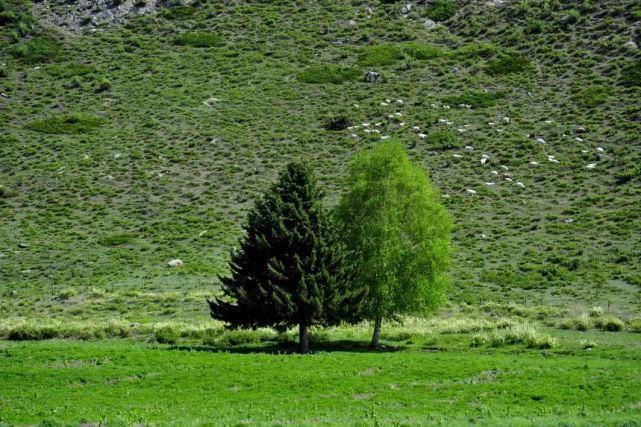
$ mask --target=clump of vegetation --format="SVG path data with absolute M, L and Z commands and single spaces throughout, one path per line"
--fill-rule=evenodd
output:
M 170 6 L 172 7 L 162 8 L 160 15 L 164 18 L 172 20 L 181 19 L 187 18 L 196 13 L 197 9 L 191 6 L 181 5 Z
M 636 317 L 638 318 L 633 318 L 629 320 L 627 326 L 628 330 L 632 332 L 641 333 L 641 317 Z
M 585 350 L 587 350 L 595 348 L 597 346 L 596 342 L 590 339 L 582 339 L 580 342 L 581 348 Z
M 26 125 L 26 128 L 35 131 L 48 134 L 77 134 L 89 132 L 103 124 L 105 120 L 100 118 L 81 113 L 74 113 L 74 114 L 55 116 L 48 119 L 32 121 Z
M 485 72 L 490 75 L 496 76 L 497 75 L 502 75 L 525 72 L 532 69 L 532 64 L 529 59 L 519 54 L 513 53 L 510 54 L 502 53 L 495 58 L 488 61 L 485 67 Z
M 433 20 L 438 22 L 447 20 L 455 15 L 458 9 L 457 1 L 453 0 L 437 0 L 432 2 L 425 12 L 425 16 Z
M 488 58 L 500 52 L 500 48 L 493 44 L 489 43 L 471 43 L 460 47 L 455 50 L 451 52 L 450 56 L 461 59 L 480 58 Z
M 6 198 L 13 197 L 17 194 L 16 191 L 1 184 L 0 185 L 0 198 Z
M 608 101 L 612 94 L 612 88 L 608 86 L 600 85 L 594 85 L 582 90 L 575 94 L 573 98 L 575 102 L 588 107 L 595 107 L 604 103 Z
M 29 63 L 49 62 L 58 59 L 61 54 L 61 46 L 59 42 L 52 37 L 46 36 L 37 36 L 14 46 L 10 51 L 17 59 Z
M 362 49 L 359 59 L 359 63 L 364 66 L 377 66 L 392 65 L 402 60 L 425 60 L 445 56 L 448 52 L 442 48 L 436 46 L 412 42 L 407 42 L 403 43 L 397 43 L 368 46 Z
M 200 48 L 218 47 L 224 44 L 224 38 L 220 34 L 208 32 L 189 32 L 175 36 L 174 43 L 181 46 L 190 46 Z
M 449 150 L 461 147 L 457 136 L 451 129 L 443 128 L 437 128 L 429 132 L 427 139 L 427 142 L 432 149 L 439 150 Z
M 178 341 L 179 335 L 177 329 L 172 325 L 163 325 L 163 326 L 155 330 L 154 334 L 154 338 L 156 342 L 163 344 L 174 344 Z
M 624 67 L 621 73 L 620 83 L 624 86 L 629 87 L 641 87 L 641 60 L 637 60 Z
M 60 300 L 67 300 L 77 295 L 77 291 L 75 289 L 71 288 L 66 288 L 62 290 L 55 296 Z
M 535 327 L 527 323 L 520 323 L 505 329 L 499 330 L 495 330 L 488 332 L 475 334 L 472 338 L 471 346 L 475 346 L 487 345 L 491 347 L 500 347 L 505 345 L 524 344 L 529 348 L 542 349 L 549 349 L 555 347 L 558 343 L 555 338 L 545 334 L 540 333 Z
M 612 315 L 607 315 L 600 317 L 596 318 L 594 323 L 596 327 L 600 329 L 606 331 L 617 332 L 623 330 L 625 326 L 624 322 L 620 319 Z
M 119 234 L 115 234 L 103 236 L 98 239 L 98 244 L 105 246 L 116 246 L 135 243 L 136 239 L 135 235 L 127 233 L 121 233 Z
M 80 63 L 68 63 L 66 64 L 51 64 L 45 67 L 44 68 L 45 72 L 50 75 L 54 77 L 61 78 L 69 78 L 77 76 L 84 76 L 92 74 L 98 70 L 94 66 Z
M 458 95 L 448 97 L 444 100 L 447 104 L 456 105 L 464 104 L 469 105 L 473 108 L 485 108 L 495 106 L 498 99 L 504 95 L 489 92 L 473 91 L 465 91 L 465 93 Z
M 348 81 L 354 81 L 358 79 L 361 74 L 359 70 L 352 67 L 329 64 L 323 64 L 321 65 L 315 65 L 307 68 L 298 74 L 298 80 L 305 83 L 326 83 L 339 84 Z

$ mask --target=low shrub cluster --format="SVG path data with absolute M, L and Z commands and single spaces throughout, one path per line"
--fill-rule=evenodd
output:
M 587 331 L 593 328 L 596 328 L 605 331 L 609 331 L 616 332 L 624 330 L 625 324 L 622 320 L 611 314 L 604 314 L 602 307 L 594 307 L 586 313 L 583 313 L 577 317 L 564 319 L 559 322 L 558 327 L 562 329 L 572 329 L 580 331 Z
M 478 346 L 487 345 L 491 347 L 498 347 L 506 345 L 521 344 L 525 344 L 528 348 L 543 349 L 549 349 L 554 347 L 558 344 L 556 338 L 541 333 L 533 326 L 527 323 L 518 323 L 508 328 L 493 330 L 488 332 L 475 334 L 472 338 L 471 346 Z
M 31 63 L 48 62 L 53 61 L 59 58 L 61 54 L 61 44 L 55 39 L 48 36 L 37 36 L 16 45 L 10 50 L 11 54 L 18 59 L 24 62 Z
M 208 32 L 189 32 L 175 36 L 174 43 L 181 46 L 190 46 L 200 48 L 218 47 L 224 44 L 224 38 L 219 34 Z
M 55 116 L 51 118 L 29 122 L 25 127 L 31 130 L 48 134 L 78 134 L 88 132 L 100 126 L 105 122 L 104 119 L 80 113 L 74 113 L 74 114 Z
M 496 76 L 497 75 L 502 75 L 525 72 L 532 69 L 532 65 L 529 59 L 516 53 L 508 54 L 504 53 L 495 58 L 488 61 L 485 67 L 485 72 L 490 75 Z
M 369 46 L 362 49 L 359 59 L 359 63 L 364 66 L 379 66 L 392 65 L 402 60 L 426 60 L 444 56 L 448 53 L 445 49 L 435 46 L 413 42 L 407 42 L 403 43 L 393 43 Z
M 502 94 L 488 92 L 474 91 L 466 91 L 462 94 L 452 96 L 445 98 L 444 102 L 451 105 L 458 105 L 462 104 L 469 105 L 473 108 L 485 108 L 495 106 L 497 100 L 503 96 Z

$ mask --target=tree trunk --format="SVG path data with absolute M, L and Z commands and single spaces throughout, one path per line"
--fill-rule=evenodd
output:
M 299 349 L 300 353 L 304 354 L 309 353 L 309 339 L 307 330 L 307 326 L 302 324 L 299 324 Z
M 375 320 L 374 327 L 374 331 L 370 345 L 370 348 L 379 348 L 380 346 L 380 335 L 381 331 L 382 319 L 381 317 L 377 317 Z

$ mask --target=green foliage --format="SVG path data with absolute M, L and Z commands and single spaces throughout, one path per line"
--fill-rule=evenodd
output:
M 385 44 L 368 46 L 362 49 L 359 58 L 359 63 L 364 66 L 377 66 L 392 65 L 402 60 L 426 60 L 444 56 L 448 53 L 442 48 L 425 44 L 413 42 L 407 42 L 403 43 Z
M 166 325 L 157 329 L 154 334 L 154 338 L 156 342 L 163 344 L 175 344 L 178 340 L 179 337 L 177 329 L 171 325 Z
M 190 46 L 200 48 L 205 48 L 218 47 L 224 44 L 224 38 L 220 34 L 208 32 L 187 32 L 179 35 L 174 38 L 174 43 L 181 46 Z
M 620 82 L 623 86 L 632 87 L 641 87 L 641 60 L 637 60 L 633 62 L 626 65 L 621 72 Z
M 595 326 L 600 329 L 606 331 L 617 332 L 623 330 L 625 326 L 624 322 L 620 319 L 612 315 L 604 315 L 604 316 L 596 318 L 595 322 Z
M 461 145 L 456 134 L 450 129 L 444 128 L 435 128 L 428 133 L 427 142 L 429 147 L 435 150 L 449 150 L 457 148 L 460 148 Z
M 298 74 L 298 80 L 305 83 L 329 83 L 338 84 L 349 81 L 355 81 L 361 76 L 361 72 L 357 69 L 352 67 L 329 64 L 323 64 L 321 65 L 314 65 L 307 68 Z
M 334 325 L 344 321 L 360 321 L 360 306 L 363 295 L 363 290 L 351 285 L 350 272 L 333 226 L 321 203 L 322 193 L 309 166 L 301 163 L 290 163 L 281 174 L 278 181 L 269 189 L 250 211 L 245 229 L 246 234 L 240 245 L 240 250 L 232 252 L 230 261 L 231 277 L 220 277 L 225 297 L 209 300 L 212 317 L 228 323 L 231 328 L 254 328 L 266 326 L 282 331 L 297 324 L 301 330 L 301 351 L 307 352 L 306 328 L 315 325 Z
M 190 6 L 180 5 L 170 7 L 166 8 L 163 8 L 160 13 L 162 17 L 173 20 L 182 19 L 186 18 L 194 14 L 198 10 L 195 8 Z
M 77 134 L 90 132 L 103 124 L 105 120 L 100 118 L 81 113 L 75 113 L 70 115 L 56 116 L 48 119 L 32 121 L 27 124 L 26 128 L 35 131 L 48 134 Z
M 345 244 L 353 252 L 358 269 L 355 281 L 369 288 L 369 307 L 367 315 L 371 319 L 390 318 L 405 313 L 422 313 L 435 309 L 444 301 L 449 263 L 451 218 L 445 208 L 440 205 L 438 191 L 430 184 L 426 171 L 410 161 L 401 144 L 397 142 L 382 142 L 370 150 L 359 153 L 350 165 L 346 191 L 341 199 L 337 212 Z
M 121 233 L 119 234 L 114 234 L 103 236 L 98 239 L 98 243 L 104 246 L 115 246 L 135 243 L 136 239 L 135 235 L 127 233 Z
M 485 58 L 488 58 L 500 52 L 500 48 L 495 45 L 491 43 L 470 43 L 462 46 L 451 52 L 450 56 L 460 59 Z
M 77 76 L 84 76 L 92 74 L 98 71 L 94 66 L 80 63 L 67 63 L 65 64 L 52 64 L 45 67 L 44 70 L 49 74 L 54 77 L 59 78 L 69 78 Z
M 466 91 L 462 94 L 448 97 L 443 100 L 448 104 L 453 105 L 465 104 L 469 105 L 473 108 L 485 108 L 495 106 L 498 99 L 504 95 L 489 92 L 471 91 Z
M 430 6 L 426 10 L 425 15 L 435 21 L 444 21 L 454 16 L 459 8 L 456 0 L 437 0 L 430 3 Z
M 532 65 L 529 59 L 519 54 L 513 53 L 512 54 L 502 53 L 496 58 L 488 61 L 485 67 L 485 72 L 490 75 L 494 76 L 525 72 L 532 70 Z
M 608 86 L 600 85 L 595 85 L 584 89 L 575 94 L 573 98 L 575 102 L 584 106 L 589 107 L 595 107 L 604 103 L 608 101 L 612 94 L 612 88 Z
M 61 56 L 61 46 L 59 42 L 52 37 L 46 36 L 38 36 L 14 46 L 10 51 L 18 59 L 27 63 L 37 63 L 55 61 Z

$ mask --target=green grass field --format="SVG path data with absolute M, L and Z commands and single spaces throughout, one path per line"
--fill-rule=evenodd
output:
M 420 1 L 404 14 L 401 3 L 388 1 L 257 1 L 137 2 L 136 13 L 122 16 L 112 1 L 87 2 L 0 0 L 0 425 L 96 424 L 335 425 L 641 425 L 641 106 L 641 8 L 633 1 Z M 220 290 L 217 275 L 226 273 L 229 250 L 237 243 L 247 210 L 288 160 L 305 159 L 313 163 L 331 208 L 340 197 L 347 164 L 356 152 L 376 145 L 384 137 L 401 139 L 412 159 L 426 166 L 455 222 L 449 304 L 431 319 L 405 319 L 405 324 L 383 324 L 383 339 L 389 351 L 374 353 L 364 348 L 372 329 L 368 324 L 313 331 L 311 356 L 293 355 L 295 332 L 228 332 L 209 318 L 206 299 Z M 381 73 L 378 84 L 362 81 L 367 69 Z M 173 257 L 185 261 L 182 268 L 166 267 Z M 351 123 L 347 130 L 327 130 L 338 123 Z M 489 165 L 480 165 L 481 155 L 489 155 Z

